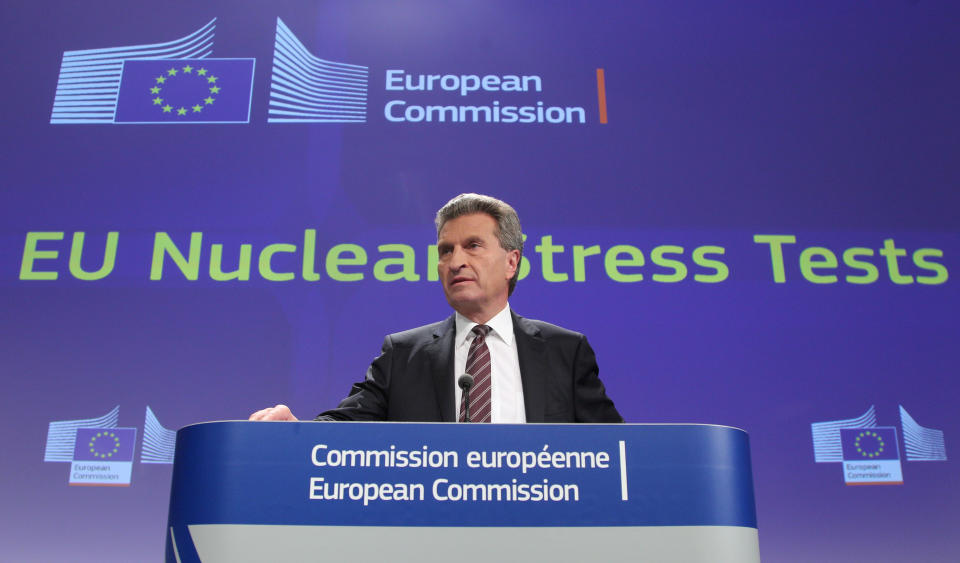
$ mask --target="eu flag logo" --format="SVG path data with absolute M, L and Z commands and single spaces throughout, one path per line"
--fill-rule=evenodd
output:
M 74 461 L 133 461 L 136 432 L 136 428 L 78 428 L 77 432 L 74 455 Z
M 841 429 L 841 436 L 843 451 L 843 459 L 847 461 L 892 460 L 899 460 L 899 454 L 895 428 L 891 427 L 875 427 L 871 428 L 849 429 Z
M 124 60 L 114 122 L 119 123 L 249 123 L 254 66 L 254 59 L 204 59 Z

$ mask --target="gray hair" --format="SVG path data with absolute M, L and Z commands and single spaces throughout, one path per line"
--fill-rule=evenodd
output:
M 503 201 L 489 196 L 472 193 L 467 193 L 456 196 L 439 209 L 436 215 L 435 222 L 438 239 L 441 230 L 445 223 L 461 216 L 479 213 L 487 214 L 496 221 L 496 235 L 502 248 L 508 251 L 517 250 L 522 258 L 523 246 L 523 238 L 519 218 L 516 212 L 510 205 Z M 520 261 L 513 277 L 509 283 L 509 295 L 513 293 L 520 271 Z

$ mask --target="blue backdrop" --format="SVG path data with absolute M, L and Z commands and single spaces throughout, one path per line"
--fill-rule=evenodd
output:
M 602 379 L 627 422 L 700 422 L 740 426 L 751 434 L 762 557 L 766 560 L 951 560 L 960 549 L 960 480 L 949 456 L 957 421 L 956 345 L 960 120 L 958 5 L 937 1 L 821 2 L 290 2 L 54 3 L 3 6 L 3 135 L 0 174 L 0 354 L 3 515 L 5 553 L 15 560 L 137 560 L 162 554 L 170 473 L 170 431 L 196 421 L 239 418 L 281 401 L 305 417 L 335 405 L 378 352 L 384 334 L 439 320 L 450 313 L 430 261 L 435 210 L 458 192 L 475 191 L 501 197 L 517 207 L 527 236 L 524 276 L 510 302 L 515 311 L 586 333 L 599 357 Z M 840 428 L 893 427 L 902 484 L 851 486 Z M 84 462 L 128 464 L 129 487 L 83 486 Z M 128 443 L 110 453 L 77 428 L 136 428 L 114 433 Z

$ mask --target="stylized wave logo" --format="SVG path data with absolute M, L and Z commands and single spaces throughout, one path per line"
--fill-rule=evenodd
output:
M 116 111 L 124 61 L 162 59 L 201 59 L 212 55 L 216 17 L 203 27 L 187 36 L 170 42 L 154 44 L 71 51 L 64 51 L 50 123 L 59 124 L 113 123 Z
M 816 463 L 831 462 L 843 462 L 843 451 L 841 433 L 841 429 L 866 428 L 876 428 L 876 420 L 875 407 L 872 405 L 864 414 L 857 418 L 833 421 L 828 421 L 813 423 L 811 425 L 815 458 Z
M 168 464 L 173 463 L 175 446 L 176 432 L 163 427 L 150 407 L 147 405 L 145 417 L 143 441 L 141 452 L 141 463 L 157 463 Z
M 947 461 L 943 431 L 920 426 L 902 406 L 899 406 L 906 456 L 909 461 Z
M 357 65 L 327 61 L 313 55 L 278 17 L 277 23 L 268 122 L 283 123 L 334 123 L 365 122 L 368 84 L 368 67 Z
M 77 433 L 78 429 L 89 428 L 112 428 L 117 426 L 119 414 L 119 404 L 106 414 L 97 418 L 49 422 L 44 462 L 73 462 Z

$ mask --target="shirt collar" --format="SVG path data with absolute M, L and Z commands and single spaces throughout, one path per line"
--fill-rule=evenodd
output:
M 513 324 L 509 302 L 504 308 L 486 323 L 492 329 L 491 334 L 495 335 L 511 347 L 514 340 Z M 456 314 L 456 333 L 455 342 L 458 347 L 464 344 L 468 339 L 472 340 L 472 328 L 478 324 L 465 317 L 458 312 Z

